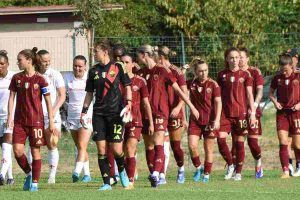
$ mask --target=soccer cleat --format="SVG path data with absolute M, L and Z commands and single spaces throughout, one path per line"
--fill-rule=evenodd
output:
M 127 175 L 125 169 L 119 173 L 120 179 L 122 186 L 126 188 L 126 186 L 127 188 L 129 184 L 129 180 Z
M 201 179 L 202 173 L 203 175 L 204 169 L 202 165 L 199 169 L 196 169 L 195 173 L 194 171 L 193 179 L 195 182 L 199 182 Z
M 87 175 L 84 175 L 82 178 L 82 182 L 87 183 L 91 181 L 91 177 Z
M 98 190 L 101 191 L 112 190 L 112 187 L 108 184 L 104 184 L 101 186 L 100 187 Z
M 110 184 L 111 186 L 115 186 L 118 182 L 118 181 L 115 175 L 114 177 L 110 177 Z
M 49 177 L 48 180 L 48 184 L 55 184 L 55 177 Z
M 79 179 L 79 174 L 75 172 L 73 172 L 72 177 L 73 183 L 77 182 Z
M 7 179 L 7 185 L 14 185 L 15 182 L 14 179 Z
M 263 171 L 262 167 L 256 167 L 255 172 L 255 178 L 257 179 L 262 178 L 264 174 L 263 175 Z
M 163 176 L 164 177 L 159 177 L 158 184 L 159 185 L 163 185 L 167 184 L 166 178 Z
M 32 185 L 29 190 L 31 192 L 37 192 L 38 190 L 38 186 L 34 186 Z
M 289 171 L 284 171 L 281 176 L 282 179 L 285 179 L 290 178 Z
M 126 190 L 130 190 L 134 189 L 134 182 L 129 182 L 128 188 L 127 186 L 125 189 Z
M 288 168 L 289 170 L 289 176 L 293 176 L 294 172 L 294 168 L 292 164 L 289 164 Z
M 138 180 L 138 176 L 139 177 L 137 169 L 136 168 L 134 179 L 137 180 Z
M 1 173 L 0 176 L 0 185 L 4 185 L 5 180 L 4 179 Z
M 156 188 L 158 185 L 159 180 L 158 177 L 151 175 L 149 175 L 148 180 L 150 181 L 151 185 L 151 187 Z
M 234 177 L 233 176 L 234 181 L 241 181 L 242 177 L 240 173 L 236 173 Z
M 177 183 L 182 184 L 185 182 L 185 172 L 183 171 L 178 171 L 177 178 Z
M 231 166 L 227 166 L 227 168 L 224 179 L 227 180 L 231 179 L 233 175 L 235 168 L 234 170 L 234 165 L 229 165 Z
M 31 187 L 32 183 L 32 177 L 33 176 L 29 175 L 25 178 L 24 186 L 23 184 L 23 189 L 24 191 L 28 191 Z
M 300 168 L 297 168 L 295 172 L 293 173 L 293 177 L 299 177 L 300 175 Z
M 210 178 L 209 174 L 204 174 L 202 180 L 203 183 L 208 183 L 209 182 L 209 178 Z

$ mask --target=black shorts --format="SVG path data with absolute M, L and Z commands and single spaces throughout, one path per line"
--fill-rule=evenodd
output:
M 122 142 L 123 141 L 124 133 L 124 124 L 121 117 L 117 116 L 114 117 L 106 116 L 93 115 L 92 121 L 93 127 L 93 135 L 92 139 L 95 141 L 100 141 L 105 140 L 109 142 L 118 143 Z

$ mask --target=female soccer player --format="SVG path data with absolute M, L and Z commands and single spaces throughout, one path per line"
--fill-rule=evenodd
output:
M 87 77 L 87 69 L 86 65 L 87 61 L 85 57 L 81 55 L 77 55 L 73 60 L 73 73 L 67 74 L 65 77 L 66 87 L 68 95 L 68 101 L 67 120 L 68 126 L 75 144 L 78 151 L 76 161 L 75 168 L 72 175 L 73 182 L 78 182 L 81 171 L 83 170 L 84 175 L 82 178 L 82 182 L 90 182 L 91 180 L 89 166 L 89 159 L 87 149 L 92 130 L 92 106 L 89 108 L 86 120 L 85 126 L 83 127 L 80 122 L 80 116 L 83 103 L 86 94 L 85 90 Z
M 39 59 L 39 63 L 37 67 L 39 73 L 41 73 L 49 84 L 50 94 L 52 104 L 53 108 L 54 120 L 56 130 L 59 136 L 61 133 L 61 118 L 59 110 L 65 100 L 66 96 L 66 92 L 64 80 L 60 72 L 56 70 L 51 67 L 51 60 L 50 53 L 46 50 L 41 50 L 37 52 Z M 48 184 L 55 184 L 55 178 L 58 164 L 59 160 L 59 154 L 57 144 L 50 141 L 51 134 L 45 131 L 45 135 L 47 143 L 48 153 L 49 173 Z M 47 127 L 49 122 L 48 117 L 46 106 L 45 102 L 43 100 L 43 107 L 45 123 L 45 127 Z
M 250 126 L 253 127 L 256 121 L 252 88 L 253 80 L 249 72 L 241 70 L 239 67 L 240 55 L 238 49 L 231 47 L 225 51 L 224 57 L 226 66 L 225 69 L 219 72 L 217 77 L 217 81 L 221 89 L 222 105 L 222 111 L 219 134 L 217 139 L 220 152 L 228 166 L 225 175 L 225 180 L 231 179 L 234 169 L 232 158 L 226 140 L 229 133 L 234 134 L 236 139 L 233 143 L 236 150 L 236 173 L 234 180 L 241 181 L 241 173 L 245 155 L 244 144 L 245 137 L 248 132 L 248 116 L 250 121 Z M 249 107 L 250 113 L 247 112 Z
M 2 150 L 2 160 L 1 158 L 2 164 L 0 174 L 0 185 L 4 185 L 4 183 L 6 175 L 7 175 L 7 184 L 10 185 L 14 184 L 14 181 L 12 173 L 12 158 L 11 154 L 12 146 L 12 135 L 13 129 L 11 128 L 6 129 L 5 124 L 7 120 L 7 105 L 9 96 L 9 92 L 8 88 L 11 81 L 12 77 L 15 73 L 9 70 L 8 71 L 9 63 L 9 62 L 6 50 L 1 50 L 0 53 L 0 86 L 1 84 L 0 91 L 0 139 Z
M 279 154 L 282 168 L 283 172 L 280 178 L 289 178 L 289 171 L 288 166 L 289 162 L 288 158 L 288 136 L 290 135 L 292 138 L 292 145 L 294 148 L 297 162 L 300 160 L 300 88 L 299 84 L 300 80 L 300 74 L 293 68 L 291 55 L 285 54 L 280 56 L 279 63 L 281 67 L 280 73 L 275 76 L 272 80 L 269 92 L 269 97 L 272 102 L 277 110 L 276 117 L 277 130 L 277 134 L 279 141 L 280 147 Z M 277 100 L 274 94 L 275 90 L 276 92 Z
M 256 111 L 256 117 L 257 121 L 254 128 L 252 128 L 248 126 L 248 132 L 247 139 L 249 147 L 253 157 L 255 160 L 255 177 L 258 178 L 262 178 L 263 176 L 263 171 L 261 161 L 261 149 L 258 143 L 258 139 L 261 134 L 262 136 L 262 132 L 261 121 L 260 119 L 262 115 L 262 113 L 260 109 L 259 104 L 263 95 L 263 87 L 264 81 L 263 76 L 258 68 L 249 66 L 248 64 L 249 60 L 249 52 L 247 48 L 241 48 L 239 49 L 240 53 L 240 61 L 239 65 L 241 69 L 245 71 L 249 71 L 253 79 L 253 90 L 254 104 L 254 108 Z
M 17 58 L 19 69 L 23 71 L 13 76 L 9 87 L 10 93 L 8 104 L 8 111 L 7 128 L 13 128 L 13 146 L 15 157 L 19 165 L 26 174 L 27 176 L 22 190 L 28 190 L 33 192 L 38 191 L 38 185 L 41 169 L 41 160 L 40 147 L 45 145 L 44 124 L 44 118 L 42 104 L 43 95 L 45 100 L 47 108 L 49 121 L 49 131 L 51 134 L 55 134 L 54 129 L 55 129 L 54 124 L 52 107 L 48 83 L 42 75 L 35 71 L 35 66 L 37 62 L 36 55 L 37 48 L 33 48 L 32 50 L 28 49 L 20 51 Z M 28 136 L 33 158 L 32 169 L 29 164 L 25 153 L 25 143 Z M 17 94 L 15 113 L 13 118 L 14 99 Z
M 131 109 L 132 117 L 132 122 L 127 123 L 125 127 L 125 132 L 124 139 L 125 143 L 126 163 L 126 170 L 128 175 L 129 181 L 129 188 L 132 189 L 133 187 L 136 168 L 136 159 L 135 157 L 137 149 L 137 146 L 141 136 L 142 126 L 143 126 L 142 121 L 142 115 L 141 110 L 143 111 L 149 120 L 150 123 L 149 128 L 149 135 L 152 135 L 154 130 L 151 108 L 149 101 L 149 95 L 146 80 L 138 75 L 134 75 L 132 71 L 134 67 L 134 64 L 131 55 L 124 55 L 120 58 L 126 66 L 127 71 L 132 83 L 131 87 L 132 91 L 132 111 Z
M 150 103 L 152 110 L 154 125 L 154 135 L 152 136 L 144 134 L 143 135 L 145 142 L 147 163 L 151 173 L 149 177 L 150 182 L 152 187 L 157 187 L 159 179 L 159 173 L 163 170 L 164 154 L 163 146 L 164 140 L 164 135 L 166 131 L 170 112 L 169 113 L 168 96 L 167 89 L 166 85 L 172 85 L 173 88 L 176 94 L 180 96 L 188 105 L 191 109 L 193 115 L 197 120 L 200 115 L 193 105 L 188 99 L 186 95 L 182 92 L 180 88 L 176 82 L 176 78 L 172 75 L 171 71 L 160 65 L 155 62 L 153 58 L 154 54 L 154 50 L 152 46 L 148 45 L 143 45 L 137 50 L 138 62 L 146 67 L 142 68 L 138 73 L 146 79 L 149 92 L 150 96 Z M 148 153 L 152 150 L 151 154 Z M 144 125 L 148 123 L 146 122 Z
M 188 81 L 188 88 L 190 95 L 191 102 L 194 104 L 200 114 L 200 116 L 198 120 L 191 118 L 189 124 L 188 137 L 188 141 L 191 158 L 196 170 L 193 177 L 194 181 L 199 182 L 201 178 L 204 183 L 209 182 L 209 174 L 210 176 L 213 161 L 213 157 L 214 141 L 218 134 L 218 130 L 220 127 L 220 121 L 222 106 L 220 89 L 218 84 L 208 76 L 208 66 L 203 60 L 195 58 L 191 63 L 191 67 L 194 71 L 196 77 L 193 79 Z M 205 155 L 204 170 L 200 161 L 198 148 L 199 140 L 203 135 L 204 141 L 204 147 Z M 200 176 L 204 173 L 203 177 Z
M 165 139 L 164 148 L 169 148 L 169 145 L 166 145 L 166 140 L 170 140 L 171 146 L 178 168 L 177 183 L 184 183 L 185 179 L 184 172 L 184 153 L 181 147 L 181 138 L 184 127 L 187 127 L 187 122 L 186 122 L 184 101 L 180 99 L 178 95 L 175 94 L 173 88 L 169 84 L 168 89 L 168 101 L 169 105 L 170 113 L 168 124 L 168 131 L 169 135 Z M 167 47 L 163 46 L 158 49 L 158 57 L 159 63 L 170 70 L 173 75 L 177 80 L 177 83 L 182 91 L 187 95 L 187 90 L 186 83 L 184 75 L 180 69 L 170 63 L 169 58 L 176 53 L 172 51 Z M 165 162 L 165 173 L 167 166 L 168 162 Z M 166 155 L 166 160 L 168 160 Z
M 124 121 L 130 114 L 132 97 L 131 92 L 131 82 L 124 65 L 118 64 L 111 61 L 111 47 L 108 41 L 103 41 L 96 43 L 94 48 L 95 60 L 99 62 L 92 68 L 89 71 L 86 87 L 86 94 L 81 115 L 81 124 L 88 111 L 89 106 L 92 101 L 95 91 L 95 102 L 93 106 L 93 118 L 92 122 L 93 126 L 93 139 L 96 143 L 98 152 L 98 162 L 104 183 L 98 190 L 111 190 L 109 170 L 109 163 L 107 157 L 108 142 L 111 145 L 118 168 L 122 185 L 126 188 L 129 184 L 129 182 L 124 166 L 123 138 L 124 128 L 124 124 L 120 115 L 123 108 L 125 112 L 123 119 Z M 120 86 L 124 86 L 125 90 L 126 101 L 127 105 L 123 105 L 123 95 Z

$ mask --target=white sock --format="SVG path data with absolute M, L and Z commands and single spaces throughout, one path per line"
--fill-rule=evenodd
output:
M 76 162 L 75 169 L 74 168 L 74 173 L 77 173 L 79 176 L 84 166 L 84 162 Z
M 178 171 L 182 172 L 185 171 L 184 168 L 184 166 L 180 167 L 178 167 Z
M 33 158 L 31 153 L 31 149 L 29 145 L 28 149 L 27 154 L 28 163 L 31 165 L 32 165 Z
M 114 166 L 115 174 L 117 176 L 119 176 L 119 173 L 117 164 L 115 160 L 114 159 L 115 165 L 114 163 L 115 168 Z
M 7 175 L 8 179 L 13 179 L 12 168 L 12 162 L 11 162 L 9 167 L 8 170 Z
M 153 176 L 158 177 L 159 176 L 159 172 L 155 171 L 152 173 Z
M 89 176 L 90 176 L 89 160 L 83 163 L 83 171 L 84 175 Z
M 34 187 L 37 187 L 38 185 L 38 183 L 32 183 L 33 188 Z
M 164 149 L 165 161 L 164 170 L 165 174 L 166 174 L 169 162 L 170 154 L 170 142 L 164 142 Z
M 261 158 L 255 161 L 256 163 L 256 167 L 261 167 L 262 163 L 261 162 Z
M 11 154 L 12 149 L 12 145 L 7 143 L 3 143 L 2 146 L 2 163 L 1 172 L 0 172 L 3 178 L 5 178 L 6 175 L 10 166 L 11 166 L 12 161 Z
M 57 169 L 59 158 L 59 153 L 57 148 L 53 150 L 49 150 L 48 153 L 48 161 L 50 170 L 49 177 L 55 177 Z
M 165 179 L 165 174 L 164 173 L 160 173 L 159 176 L 161 178 Z

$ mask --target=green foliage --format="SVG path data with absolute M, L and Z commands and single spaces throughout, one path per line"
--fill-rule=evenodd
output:
M 56 5 L 60 5 L 73 4 L 74 0 L 3 0 L 5 1 L 0 1 L 0 7 L 15 6 L 41 6 Z

